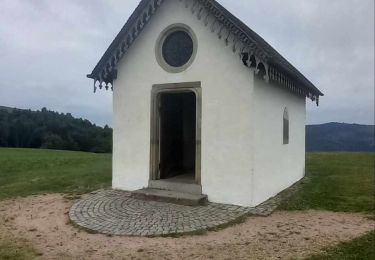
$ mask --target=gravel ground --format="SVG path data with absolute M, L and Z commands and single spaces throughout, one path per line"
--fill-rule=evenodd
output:
M 97 234 L 91 234 L 74 226 L 69 222 L 68 213 L 74 201 L 61 194 L 50 194 L 10 200 L 0 202 L 0 237 L 9 234 L 18 238 L 23 238 L 31 242 L 37 250 L 43 254 L 41 258 L 50 259 L 210 259 L 299 259 L 311 254 L 319 252 L 323 247 L 330 246 L 342 241 L 350 240 L 374 229 L 374 221 L 361 214 L 343 213 L 337 213 L 325 211 L 277 211 L 268 217 L 249 217 L 242 223 L 217 231 L 208 232 L 204 235 L 186 236 L 175 238 L 116 237 Z

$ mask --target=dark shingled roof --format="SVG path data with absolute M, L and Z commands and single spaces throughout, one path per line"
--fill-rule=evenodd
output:
M 87 75 L 88 78 L 91 78 L 96 79 L 99 74 L 110 58 L 113 53 L 118 47 L 126 36 L 129 33 L 137 19 L 142 13 L 143 11 L 152 0 L 141 0 L 141 1 L 135 10 L 112 42 L 95 67 L 91 74 Z
M 311 93 L 316 96 L 323 96 L 323 93 L 317 88 L 301 73 L 280 54 L 260 36 L 215 0 L 199 0 L 197 1 L 210 10 L 214 12 L 216 17 L 220 17 L 220 19 L 224 24 L 229 26 L 233 29 L 238 31 L 256 45 L 257 50 L 261 52 L 263 56 L 267 59 L 268 64 L 274 67 L 297 82 L 299 88 Z M 143 13 L 145 8 L 152 3 L 159 0 L 141 0 L 141 1 L 131 16 L 113 41 L 100 60 L 90 75 L 87 76 L 96 80 L 100 78 L 100 73 L 104 70 L 116 51 L 123 42 L 125 37 L 130 33 L 139 18 Z

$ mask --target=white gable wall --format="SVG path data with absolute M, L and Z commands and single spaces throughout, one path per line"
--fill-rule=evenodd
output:
M 271 83 L 269 84 L 262 80 L 255 78 L 255 85 L 253 94 L 254 130 L 254 177 L 253 204 L 256 205 L 272 197 L 304 176 L 305 158 L 305 98 L 297 96 L 293 93 Z M 289 114 L 289 144 L 283 144 L 283 117 L 285 106 Z
M 166 0 L 134 43 L 122 60 L 118 67 L 118 79 L 114 82 L 113 107 L 114 111 L 113 158 L 113 188 L 128 190 L 135 190 L 148 186 L 149 177 L 150 147 L 150 106 L 152 85 L 157 84 L 201 81 L 202 91 L 202 159 L 201 177 L 203 193 L 208 195 L 209 201 L 249 206 L 253 205 L 252 191 L 253 155 L 253 120 L 251 111 L 253 107 L 251 99 L 253 88 L 253 73 L 242 64 L 238 56 L 231 51 L 231 47 L 226 47 L 223 40 L 219 40 L 216 33 L 211 32 L 209 26 L 205 27 L 202 20 L 198 20 L 189 10 L 184 7 L 184 1 Z M 158 64 L 155 57 L 155 44 L 161 32 L 167 27 L 175 23 L 184 23 L 191 27 L 196 35 L 198 42 L 198 49 L 196 57 L 192 64 L 186 71 L 175 74 L 164 71 Z

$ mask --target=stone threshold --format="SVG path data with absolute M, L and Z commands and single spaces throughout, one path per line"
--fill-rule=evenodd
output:
M 135 191 L 131 192 L 131 197 L 138 199 L 149 200 L 161 202 L 172 203 L 181 205 L 192 206 L 197 206 L 206 205 L 208 202 L 207 196 L 202 194 L 194 194 L 188 193 L 169 190 L 156 189 L 152 188 L 145 188 Z

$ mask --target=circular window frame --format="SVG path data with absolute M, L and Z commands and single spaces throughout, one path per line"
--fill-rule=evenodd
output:
M 166 71 L 172 73 L 179 73 L 186 70 L 192 64 L 195 59 L 197 53 L 198 47 L 197 40 L 196 36 L 190 27 L 185 24 L 177 23 L 179 24 L 172 24 L 162 31 L 158 38 L 156 43 L 155 50 L 156 59 L 159 65 Z M 178 31 L 182 31 L 188 34 L 192 40 L 193 44 L 193 51 L 191 56 L 189 60 L 183 65 L 179 67 L 175 67 L 168 64 L 164 59 L 162 50 L 163 48 L 163 44 L 166 38 L 171 34 Z

